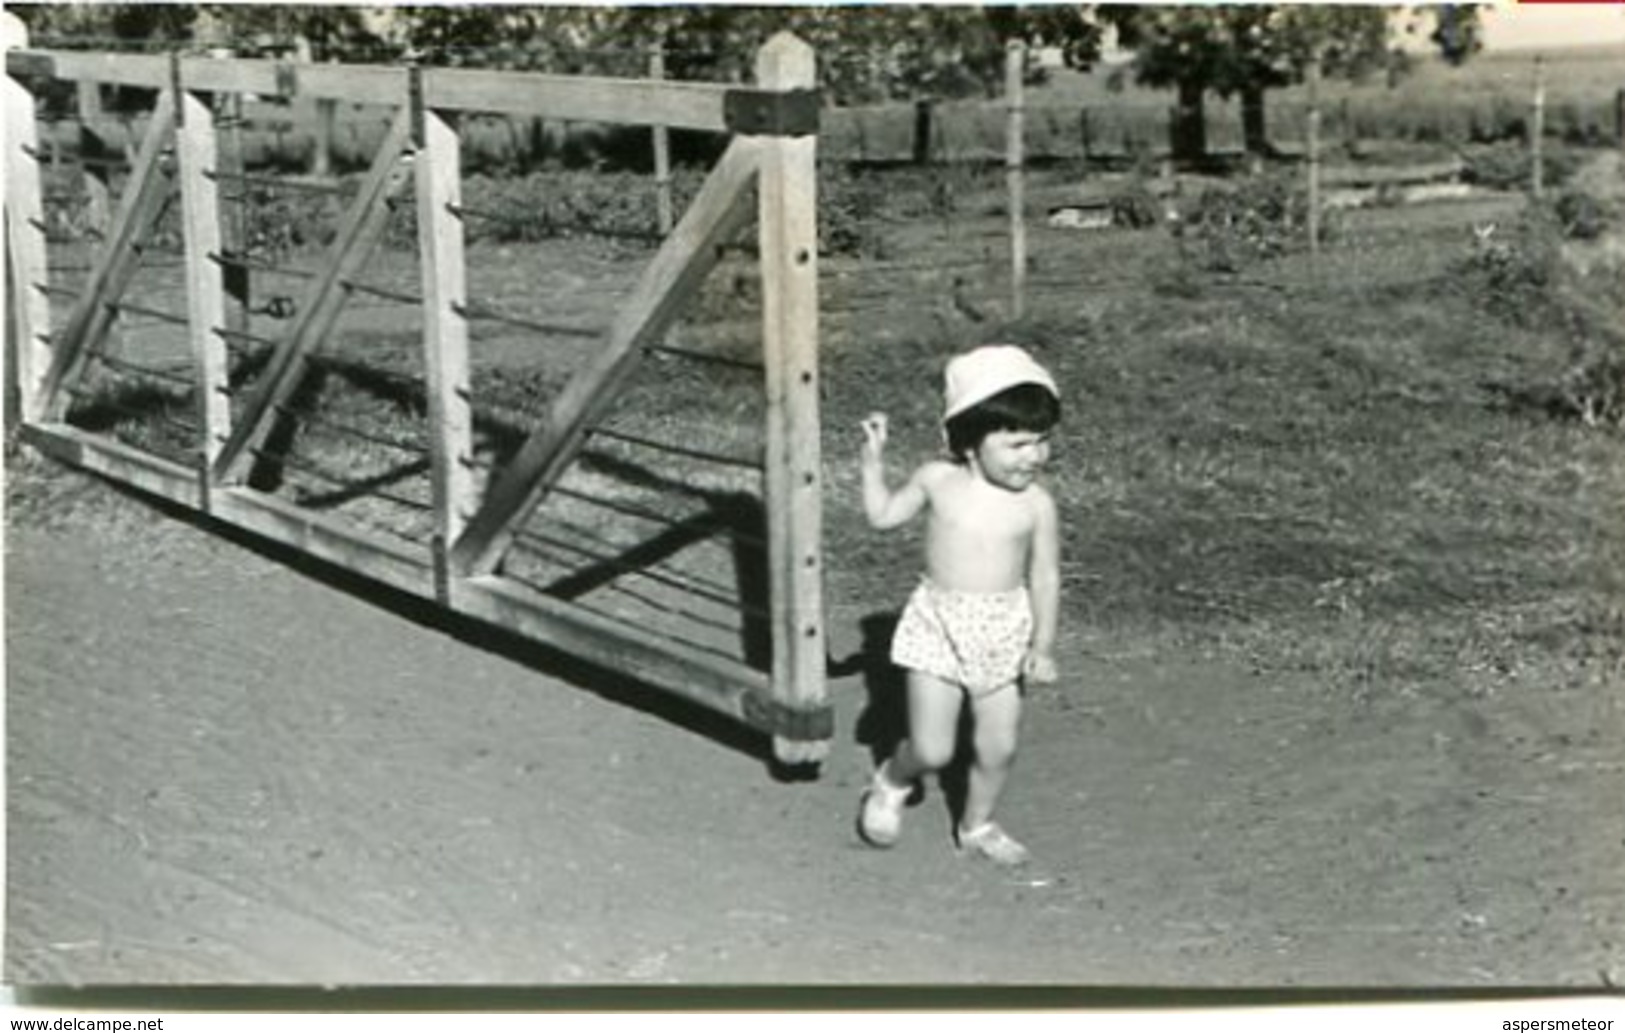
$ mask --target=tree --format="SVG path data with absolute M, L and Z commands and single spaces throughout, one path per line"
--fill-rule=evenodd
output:
M 15 4 L 10 8 L 27 25 L 33 46 L 69 46 L 80 45 L 105 49 L 169 47 L 190 40 L 198 8 L 189 4 L 77 4 Z
M 1137 81 L 1147 86 L 1175 88 L 1178 102 L 1170 126 L 1170 145 L 1175 159 L 1198 160 L 1206 154 L 1204 99 L 1208 91 L 1241 98 L 1245 146 L 1252 153 L 1268 152 L 1264 99 L 1267 91 L 1302 82 L 1311 63 L 1319 62 L 1323 75 L 1357 79 L 1381 68 L 1402 68 L 1404 56 L 1392 45 L 1396 32 L 1415 32 L 1423 19 L 1431 19 L 1435 27 L 1430 38 L 1447 60 L 1460 64 L 1479 48 L 1477 9 L 1470 6 L 1444 6 L 1406 13 L 1397 8 L 1333 5 L 1240 5 L 1217 7 L 1106 6 L 1100 9 L 1100 17 L 1117 28 L 1121 46 L 1136 52 L 1134 70 Z
M 821 84 L 835 102 L 992 94 L 1002 80 L 1005 44 L 1010 39 L 1059 48 L 1070 63 L 1085 68 L 1098 54 L 1100 28 L 1078 7 L 1006 7 L 854 5 L 760 7 L 725 5 L 650 5 L 567 7 L 457 5 L 399 9 L 412 52 L 434 63 L 479 63 L 550 71 L 629 75 L 642 74 L 648 55 L 658 44 L 666 53 L 667 74 L 676 79 L 748 80 L 756 49 L 776 32 L 791 31 L 806 40 L 818 54 Z

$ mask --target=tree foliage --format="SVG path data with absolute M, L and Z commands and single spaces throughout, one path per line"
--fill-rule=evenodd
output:
M 777 32 L 790 31 L 807 41 L 819 56 L 821 84 L 837 102 L 992 93 L 1003 76 L 1004 48 L 1010 39 L 1059 48 L 1070 63 L 1085 67 L 1098 53 L 1100 29 L 1079 7 L 1001 7 L 869 5 L 771 6 L 640 5 L 624 7 L 445 7 L 400 9 L 405 38 L 412 51 L 435 63 L 479 63 L 553 71 L 640 74 L 657 45 L 666 53 L 667 74 L 674 78 L 732 82 L 749 79 L 756 49 Z
M 1383 6 L 1313 5 L 1163 6 L 1102 6 L 1098 16 L 1117 29 L 1121 46 L 1135 53 L 1134 74 L 1138 82 L 1153 87 L 1173 87 L 1180 96 L 1174 127 L 1174 151 L 1182 157 L 1199 157 L 1203 151 L 1201 101 L 1207 92 L 1242 98 L 1249 150 L 1263 146 L 1263 93 L 1304 81 L 1310 65 L 1317 63 L 1322 75 L 1360 80 L 1381 69 L 1396 73 L 1405 67 L 1404 54 L 1394 44 L 1397 33 L 1415 33 L 1426 18 L 1434 23 L 1430 39 L 1447 59 L 1459 64 L 1481 47 L 1476 7 L 1450 5 L 1406 12 Z

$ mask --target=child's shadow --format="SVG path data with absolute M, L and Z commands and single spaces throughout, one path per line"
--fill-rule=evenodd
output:
M 900 613 L 892 611 L 872 614 L 859 620 L 862 642 L 859 652 L 831 667 L 830 674 L 837 677 L 857 673 L 862 673 L 867 699 L 855 725 L 855 740 L 869 750 L 873 764 L 877 766 L 893 754 L 908 733 L 907 678 L 904 670 L 891 662 L 890 647 Z M 950 813 L 957 818 L 963 806 L 967 768 L 964 755 L 939 773 L 938 779 Z M 961 712 L 960 744 L 967 742 L 969 707 Z M 909 800 L 916 805 L 923 797 L 923 785 Z

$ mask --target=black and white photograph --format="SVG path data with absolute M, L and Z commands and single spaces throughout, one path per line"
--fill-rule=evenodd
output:
M 590 1009 L 687 1000 L 841 1008 L 866 1001 L 940 1008 L 1130 1001 L 1555 993 L 1619 1000 L 1625 939 L 1625 4 L 695 5 L 8 3 L 5 10 L 4 984 L 26 991 L 514 991 Z

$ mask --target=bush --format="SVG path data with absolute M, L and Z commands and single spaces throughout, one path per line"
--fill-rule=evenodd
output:
M 1113 225 L 1136 229 L 1153 227 L 1164 221 L 1164 206 L 1151 190 L 1143 177 L 1137 176 L 1110 197 L 1109 204 Z
M 1492 225 L 1478 229 L 1469 252 L 1451 268 L 1453 281 L 1474 303 L 1515 325 L 1527 327 L 1540 325 L 1552 317 L 1554 287 L 1559 277 L 1561 259 L 1559 246 L 1561 229 L 1551 209 L 1531 207 L 1515 222 L 1507 227 Z
M 1293 180 L 1280 176 L 1250 177 L 1234 188 L 1210 187 L 1182 212 L 1175 231 L 1184 242 L 1195 242 L 1202 265 L 1211 271 L 1234 272 L 1250 263 L 1276 257 L 1308 245 L 1308 199 Z M 1323 211 L 1321 225 L 1323 243 L 1335 236 L 1334 224 Z
M 1561 193 L 1553 203 L 1553 210 L 1566 238 L 1584 240 L 1594 240 L 1601 236 L 1609 224 L 1612 214 L 1606 204 L 1584 190 L 1572 189 Z
M 1464 154 L 1463 181 L 1491 189 L 1517 191 L 1528 189 L 1532 179 L 1533 160 L 1526 143 L 1515 141 L 1468 149 Z M 1578 169 L 1582 160 L 1581 156 L 1570 148 L 1551 146 L 1543 151 L 1543 185 L 1549 188 L 1560 186 L 1568 181 Z
M 879 177 L 859 173 L 846 174 L 836 165 L 820 163 L 818 215 L 820 243 L 825 253 L 876 258 L 885 257 L 883 239 L 879 231 L 887 196 L 886 187 Z

